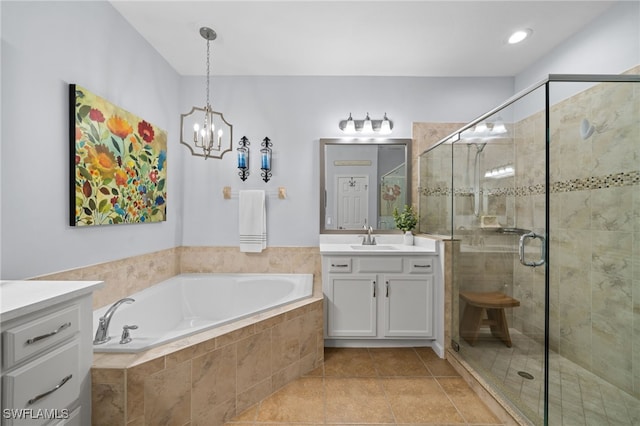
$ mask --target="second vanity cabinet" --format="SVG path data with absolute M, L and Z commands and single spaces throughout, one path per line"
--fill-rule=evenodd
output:
M 325 332 L 327 339 L 419 339 L 432 338 L 434 334 L 434 276 L 435 256 L 423 255 L 355 255 L 327 255 L 322 257 L 323 267 L 323 289 L 326 297 Z
M 0 347 L 2 420 L 2 426 L 26 425 L 31 426 L 83 426 L 91 423 L 91 383 L 90 370 L 93 358 L 92 343 L 92 292 L 104 284 L 98 281 L 35 281 L 0 281 L 0 322 L 1 332 Z

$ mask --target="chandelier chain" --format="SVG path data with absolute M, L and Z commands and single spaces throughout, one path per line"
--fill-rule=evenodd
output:
M 208 38 L 207 41 L 207 48 L 206 69 L 207 76 L 206 83 L 206 105 L 208 109 L 210 105 L 209 95 L 210 89 L 209 79 L 210 71 L 210 42 Z

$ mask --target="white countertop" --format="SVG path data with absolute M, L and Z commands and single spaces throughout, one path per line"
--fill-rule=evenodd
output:
M 338 255 L 380 255 L 437 254 L 437 240 L 423 237 L 414 237 L 414 245 L 407 245 L 403 244 L 403 235 L 389 234 L 375 235 L 376 239 L 376 245 L 372 246 L 362 246 L 362 236 L 354 234 L 320 234 L 320 252 L 323 256 L 325 254 Z
M 104 285 L 103 281 L 50 281 L 28 280 L 22 280 L 18 281 L 0 281 L 0 321 L 7 321 L 26 314 L 90 293 Z

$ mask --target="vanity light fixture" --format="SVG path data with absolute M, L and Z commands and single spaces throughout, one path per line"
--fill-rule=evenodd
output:
M 478 123 L 473 127 L 466 130 L 461 133 L 462 139 L 489 139 L 505 137 L 505 135 L 508 131 L 504 123 L 500 117 L 496 117 L 495 121 L 482 121 Z
M 508 39 L 508 43 L 511 44 L 515 44 L 519 43 L 523 41 L 531 35 L 533 31 L 532 30 L 527 28 L 528 29 L 519 30 L 515 31 Z
M 390 134 L 393 128 L 393 122 L 388 118 L 385 112 L 383 119 L 371 119 L 368 112 L 363 120 L 353 119 L 350 112 L 348 119 L 339 121 L 339 128 L 346 134 L 354 135 L 355 134 L 371 134 L 375 133 L 384 134 Z
M 199 31 L 201 36 L 207 41 L 206 72 L 206 104 L 204 108 L 194 106 L 188 114 L 181 114 L 181 138 L 180 143 L 187 146 L 190 150 L 192 155 L 206 158 L 216 158 L 221 159 L 224 154 L 232 150 L 232 125 L 226 121 L 222 113 L 213 110 L 210 104 L 209 96 L 210 94 L 210 42 L 217 38 L 216 32 L 210 28 L 206 27 L 202 27 Z
M 248 139 L 244 135 L 238 143 L 237 166 L 239 170 L 238 174 L 242 181 L 246 181 L 250 173 L 249 170 L 249 147 L 250 143 Z
M 272 175 L 271 171 L 272 165 L 272 151 L 271 146 L 273 145 L 268 137 L 265 137 L 260 145 L 263 147 L 260 151 L 261 155 L 261 175 L 264 182 L 268 182 Z
M 490 170 L 487 170 L 484 176 L 486 178 L 491 178 L 498 179 L 507 177 L 514 176 L 515 172 L 514 167 L 510 165 L 501 166 Z

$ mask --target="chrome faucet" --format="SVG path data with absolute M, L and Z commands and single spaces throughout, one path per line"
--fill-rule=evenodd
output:
M 367 231 L 367 235 L 363 237 L 363 240 L 362 245 L 375 245 L 377 244 L 375 238 L 376 237 L 371 235 L 373 230 L 371 226 L 367 227 L 368 226 L 364 225 L 364 229 Z
M 130 298 L 123 298 L 112 305 L 106 312 L 103 316 L 99 318 L 99 322 L 95 337 L 93 343 L 95 345 L 102 344 L 108 341 L 110 338 L 108 335 L 108 330 L 111 319 L 117 308 L 124 303 L 131 303 L 135 301 L 134 299 Z

